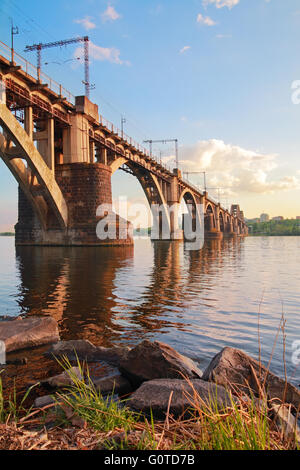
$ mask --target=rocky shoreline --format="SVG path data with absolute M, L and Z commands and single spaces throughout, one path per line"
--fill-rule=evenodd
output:
M 155 419 L 162 420 L 169 414 L 176 418 L 190 412 L 191 398 L 196 395 L 202 406 L 208 405 L 213 397 L 218 407 L 223 409 L 243 400 L 254 400 L 267 406 L 269 415 L 275 419 L 287 437 L 295 432 L 300 443 L 300 428 L 297 420 L 300 407 L 300 390 L 274 374 L 257 361 L 242 351 L 234 348 L 226 347 L 216 354 L 203 373 L 197 363 L 189 358 L 180 354 L 171 347 L 161 342 L 145 340 L 134 347 L 116 347 L 108 348 L 96 346 L 87 340 L 60 341 L 56 322 L 51 318 L 31 317 L 0 321 L 0 340 L 4 341 L 8 352 L 41 345 L 52 344 L 44 352 L 45 357 L 55 362 L 67 359 L 74 362 L 83 360 L 88 366 L 92 363 L 105 363 L 111 366 L 111 371 L 108 375 L 99 378 L 91 376 L 93 386 L 104 396 L 115 394 L 115 399 L 126 398 L 126 405 L 132 410 L 148 415 L 152 414 Z M 34 408 L 41 408 L 53 403 L 53 394 L 73 384 L 71 377 L 75 375 L 80 380 L 84 380 L 81 370 L 73 363 L 71 369 L 40 381 L 44 393 L 35 399 Z

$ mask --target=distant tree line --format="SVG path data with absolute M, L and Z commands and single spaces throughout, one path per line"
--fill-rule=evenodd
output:
M 249 223 L 249 234 L 256 236 L 262 235 L 271 236 L 300 236 L 300 220 L 292 219 L 287 219 L 282 221 L 276 221 L 272 220 L 267 222 L 253 223 Z
M 0 232 L 0 236 L 12 236 L 16 235 L 12 232 L 2 232 L 1 234 Z

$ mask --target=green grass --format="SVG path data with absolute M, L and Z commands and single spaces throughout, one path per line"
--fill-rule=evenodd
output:
M 33 416 L 40 416 L 40 428 L 44 427 L 46 419 L 50 414 L 55 417 L 55 425 L 63 428 L 73 426 L 73 418 L 81 420 L 79 426 L 97 433 L 97 445 L 100 449 L 117 450 L 283 450 L 298 448 L 294 439 L 285 440 L 268 415 L 267 405 L 257 405 L 257 399 L 246 399 L 240 393 L 238 405 L 232 398 L 228 406 L 222 410 L 217 405 L 217 384 L 215 391 L 210 397 L 209 403 L 205 403 L 193 388 L 191 393 L 187 397 L 190 403 L 190 414 L 188 418 L 183 416 L 175 419 L 168 412 L 164 421 L 155 420 L 151 413 L 149 417 L 136 413 L 129 409 L 125 400 L 115 401 L 112 396 L 103 397 L 100 391 L 96 390 L 92 382 L 86 365 L 78 363 L 82 378 L 78 378 L 71 368 L 71 363 L 64 357 L 60 362 L 63 369 L 68 371 L 72 384 L 54 395 L 56 402 L 56 406 L 37 411 L 25 409 L 24 403 L 33 387 L 31 387 L 19 403 L 15 393 L 5 403 L 3 397 L 2 384 L 0 379 L 0 422 L 5 423 L 9 422 L 20 423 L 26 427 L 26 416 L 29 417 L 28 424 Z
M 87 372 L 87 380 L 79 379 L 74 373 L 69 372 L 73 384 L 57 395 L 58 401 L 69 407 L 75 415 L 81 418 L 92 428 L 98 430 L 101 434 L 103 447 L 111 450 L 245 450 L 277 450 L 291 448 L 295 448 L 295 442 L 285 442 L 273 425 L 268 415 L 266 406 L 258 406 L 254 398 L 246 400 L 241 397 L 239 405 L 232 399 L 228 407 L 222 410 L 216 405 L 216 395 L 210 397 L 210 403 L 204 403 L 195 390 L 188 398 L 191 404 L 190 419 L 183 418 L 175 419 L 168 415 L 165 421 L 155 421 L 152 415 L 148 417 L 133 412 L 126 405 L 126 400 L 116 403 L 111 396 L 103 398 L 100 392 L 95 389 Z M 69 363 L 65 358 L 61 363 L 62 367 L 67 371 L 70 367 Z M 108 433 L 109 439 L 105 438 Z
M 81 365 L 78 360 L 78 365 L 81 377 L 86 376 L 86 378 L 79 379 L 71 369 L 71 365 L 66 357 L 59 362 L 68 373 L 72 381 L 72 385 L 65 388 L 65 393 L 56 394 L 57 401 L 71 408 L 76 416 L 80 417 L 96 430 L 107 432 L 121 427 L 125 432 L 132 427 L 139 420 L 139 415 L 131 412 L 126 406 L 125 402 L 118 402 L 114 400 L 112 396 L 103 397 L 93 384 L 87 368 Z

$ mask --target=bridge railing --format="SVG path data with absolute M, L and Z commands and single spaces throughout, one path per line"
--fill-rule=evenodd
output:
M 124 141 L 129 145 L 133 147 L 146 156 L 154 161 L 158 164 L 160 165 L 168 171 L 172 171 L 170 166 L 163 163 L 157 156 L 153 155 L 150 156 L 150 154 L 149 150 L 142 146 L 136 141 L 131 137 L 127 135 L 124 131 L 121 130 L 108 120 L 101 115 L 100 114 L 99 120 L 100 118 L 100 124 L 105 127 L 111 132 L 116 134 Z
M 46 84 L 53 92 L 57 94 L 65 97 L 69 103 L 75 105 L 75 96 L 67 90 L 60 84 L 44 73 L 42 71 L 40 75 L 41 82 Z M 14 51 L 14 64 L 21 66 L 23 71 L 28 75 L 37 78 L 37 67 L 36 67 L 17 53 Z M 11 61 L 11 48 L 9 47 L 0 40 L 0 55 L 1 55 L 8 60 Z

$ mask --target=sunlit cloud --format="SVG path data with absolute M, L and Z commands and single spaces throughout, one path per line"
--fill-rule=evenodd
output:
M 201 14 L 199 13 L 197 17 L 197 22 L 200 24 L 208 26 L 212 26 L 216 25 L 216 22 L 214 20 L 207 16 L 205 17 Z
M 217 7 L 215 8 L 221 8 L 226 7 L 230 9 L 239 4 L 240 0 L 203 0 L 203 6 L 214 5 Z
M 74 20 L 74 22 L 83 26 L 86 30 L 90 30 L 96 28 L 96 24 L 95 23 L 91 21 L 91 17 L 87 16 L 81 19 L 78 19 Z
M 183 147 L 180 152 L 181 155 L 180 160 L 181 166 L 187 171 L 197 171 L 199 170 L 208 172 L 210 185 L 216 187 L 222 187 L 227 189 L 227 194 L 245 193 L 256 193 L 263 194 L 272 193 L 276 191 L 297 189 L 300 188 L 300 179 L 296 176 L 285 176 L 278 179 L 275 179 L 272 173 L 278 166 L 276 154 L 264 154 L 254 151 L 245 149 L 236 145 L 228 144 L 220 140 L 213 139 L 200 142 L 190 147 Z
M 182 54 L 191 49 L 191 46 L 185 46 L 181 49 L 180 49 L 179 53 Z
M 89 54 L 92 59 L 99 61 L 107 61 L 115 64 L 122 65 L 130 65 L 130 62 L 128 61 L 121 60 L 120 55 L 120 50 L 114 47 L 107 48 L 99 46 L 90 41 L 89 44 Z M 74 52 L 74 57 L 79 57 L 83 58 L 84 54 L 83 47 L 78 47 Z
M 106 10 L 101 14 L 101 18 L 103 22 L 112 21 L 114 21 L 122 17 L 121 16 L 118 12 L 117 12 L 113 6 L 109 5 L 108 5 Z

